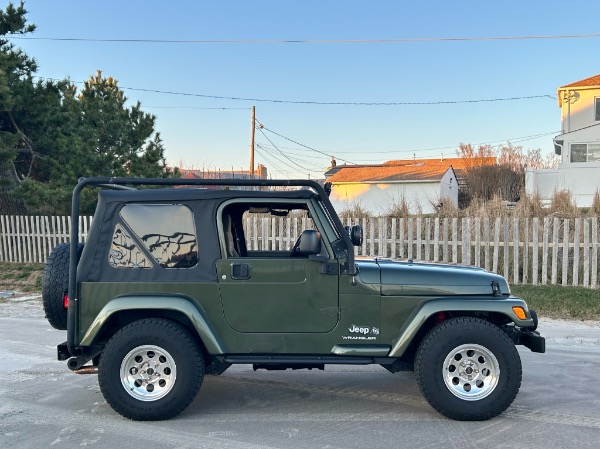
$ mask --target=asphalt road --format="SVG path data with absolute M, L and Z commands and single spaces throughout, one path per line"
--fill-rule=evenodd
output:
M 119 416 L 106 404 L 99 389 L 96 376 L 71 374 L 64 362 L 55 361 L 55 345 L 65 340 L 65 333 L 51 329 L 32 305 L 27 313 L 14 313 L 0 305 L 0 448 L 73 448 L 77 447 L 162 449 L 169 448 L 438 448 L 599 448 L 600 442 L 600 328 L 556 322 L 542 323 L 542 332 L 549 336 L 546 355 L 536 354 L 520 348 L 524 372 L 521 390 L 514 403 L 502 416 L 486 422 L 453 422 L 439 415 L 422 398 L 412 373 L 391 374 L 379 367 L 326 367 L 326 371 L 253 372 L 250 366 L 234 366 L 219 377 L 207 376 L 198 397 L 179 417 L 165 422 L 133 422 Z

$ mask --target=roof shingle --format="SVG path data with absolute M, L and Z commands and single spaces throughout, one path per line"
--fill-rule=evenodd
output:
M 328 179 L 329 182 L 382 182 L 405 181 L 431 181 L 440 180 L 447 171 L 449 167 L 439 166 L 387 166 L 376 166 L 344 167 Z
M 567 88 L 572 87 L 584 87 L 599 86 L 600 88 L 600 74 L 581 80 L 577 81 L 573 83 L 562 86 L 559 89 Z
M 431 181 L 440 180 L 451 166 L 456 176 L 460 176 L 460 172 L 474 166 L 487 165 L 493 165 L 497 162 L 495 157 L 465 158 L 460 158 L 434 159 L 417 159 L 395 160 L 388 161 L 381 165 L 359 166 L 342 166 L 331 176 L 326 180 L 333 183 L 340 182 L 386 182 L 409 181 Z

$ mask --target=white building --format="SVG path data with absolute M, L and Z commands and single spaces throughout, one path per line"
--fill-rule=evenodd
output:
M 415 160 L 413 161 L 391 161 L 383 165 L 357 166 L 347 166 L 335 167 L 328 172 L 327 182 L 332 182 L 332 192 L 329 198 L 338 212 L 352 209 L 358 206 L 374 215 L 384 215 L 396 206 L 404 204 L 408 206 L 410 213 L 434 213 L 441 202 L 449 201 L 458 208 L 458 186 L 456 174 L 449 162 L 443 163 L 432 163 L 432 160 Z
M 600 188 L 600 74 L 558 88 L 558 104 L 561 109 L 561 133 L 554 138 L 555 152 L 562 157 L 557 169 L 542 170 L 526 169 L 526 193 L 531 194 L 538 192 L 544 200 L 549 200 L 556 191 L 567 190 L 571 192 L 578 207 L 587 207 L 591 206 L 594 195 Z

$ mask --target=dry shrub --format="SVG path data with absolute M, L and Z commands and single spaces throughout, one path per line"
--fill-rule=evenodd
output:
M 508 216 L 508 210 L 503 200 L 499 195 L 496 195 L 488 200 L 476 197 L 471 202 L 470 206 L 462 211 L 462 216 L 476 218 L 487 218 L 485 217 L 494 218 Z
M 345 222 L 349 218 L 356 219 L 369 218 L 373 215 L 358 201 L 356 202 L 348 203 L 347 207 L 342 211 L 339 214 L 340 219 Z
M 575 204 L 573 198 L 572 193 L 567 190 L 555 191 L 552 197 L 549 209 L 551 215 L 561 218 L 576 218 L 581 215 L 579 210 Z
M 524 218 L 543 217 L 547 214 L 547 210 L 543 208 L 543 203 L 542 198 L 538 191 L 532 195 L 528 195 L 524 193 L 521 194 L 521 197 L 515 208 L 513 213 L 515 217 Z
M 466 171 L 465 178 L 469 193 L 472 198 L 478 197 L 483 199 L 490 200 L 497 196 L 508 201 L 517 201 L 523 186 L 524 179 L 520 173 L 505 165 L 488 165 L 484 166 L 474 167 Z
M 410 214 L 410 210 L 409 205 L 404 196 L 403 196 L 398 200 L 394 201 L 388 208 L 384 215 L 387 217 L 408 217 Z
M 443 198 L 437 206 L 438 216 L 442 218 L 458 218 L 461 214 L 460 209 L 454 205 L 452 201 L 448 199 Z
M 596 191 L 593 198 L 592 204 L 588 212 L 588 215 L 592 217 L 600 217 L 600 192 Z

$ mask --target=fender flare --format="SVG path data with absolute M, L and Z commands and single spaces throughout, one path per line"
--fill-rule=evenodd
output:
M 182 295 L 127 295 L 114 298 L 103 307 L 85 333 L 78 346 L 91 346 L 102 328 L 115 313 L 134 310 L 166 310 L 178 312 L 187 317 L 199 336 L 209 354 L 222 354 L 227 353 L 224 344 L 207 318 L 205 311 L 190 298 Z
M 475 301 L 471 299 L 457 298 L 432 300 L 424 303 L 420 308 L 416 309 L 406 321 L 399 331 L 398 335 L 392 343 L 392 347 L 387 357 L 401 357 L 406 351 L 413 339 L 429 317 L 438 312 L 442 312 L 461 311 L 466 310 L 474 312 L 491 312 L 505 314 L 516 326 L 523 327 L 533 327 L 534 323 L 528 308 L 525 302 L 519 298 L 513 297 L 503 299 L 479 299 Z M 524 320 L 519 319 L 512 310 L 515 305 L 524 308 L 528 318 Z

